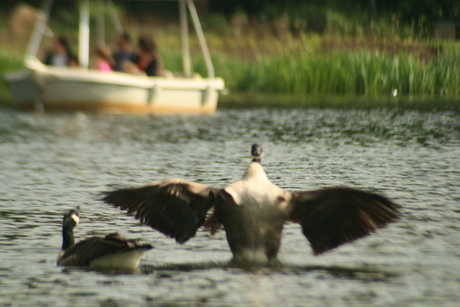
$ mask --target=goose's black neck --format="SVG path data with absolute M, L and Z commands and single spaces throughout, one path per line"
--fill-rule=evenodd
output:
M 252 162 L 256 162 L 260 164 L 261 164 L 261 158 L 253 158 Z
M 73 231 L 73 227 L 69 227 L 69 225 L 64 224 L 62 230 L 63 242 L 62 246 L 62 250 L 66 250 L 72 245 L 75 243 L 74 235 Z
M 76 209 L 72 209 L 70 210 L 65 214 L 64 214 L 62 227 L 62 231 L 63 241 L 62 250 L 65 250 L 75 243 L 74 235 L 73 230 L 78 224 L 79 218 L 79 212 L 80 208 L 78 206 Z

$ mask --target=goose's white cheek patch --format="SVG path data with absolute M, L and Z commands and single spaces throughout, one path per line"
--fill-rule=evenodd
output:
M 71 218 L 75 221 L 78 226 L 79 223 L 79 218 L 76 214 L 72 214 Z

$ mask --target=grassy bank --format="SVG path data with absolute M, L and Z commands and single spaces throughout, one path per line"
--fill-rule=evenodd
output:
M 455 46 L 444 47 L 435 58 L 426 60 L 411 54 L 390 54 L 368 50 L 348 51 L 334 51 L 324 54 L 318 53 L 310 54 L 306 53 L 294 54 L 287 52 L 274 55 L 263 55 L 253 58 L 245 58 L 220 52 L 213 54 L 213 58 L 216 74 L 224 79 L 227 87 L 231 93 L 250 94 L 275 94 L 299 96 L 304 95 L 316 96 L 321 95 L 335 95 L 376 97 L 393 95 L 406 96 L 453 97 L 460 96 L 460 53 Z M 0 51 L 0 74 L 22 68 L 22 59 L 20 55 L 9 52 Z M 165 65 L 170 71 L 180 71 L 182 63 L 180 51 L 174 50 L 163 50 L 162 54 Z M 195 71 L 205 76 L 207 72 L 204 61 L 200 55 L 194 54 L 192 58 Z M 7 99 L 9 95 L 3 82 L 0 86 L 0 98 Z
M 3 103 L 11 99 L 11 95 L 3 79 L 3 74 L 9 72 L 16 71 L 24 67 L 23 66 L 22 55 L 19 53 L 13 53 L 7 50 L 2 50 L 0 47 L 0 77 L 2 78 L 0 81 L 0 103 Z
M 229 95 L 221 95 L 219 98 L 219 109 L 229 109 L 241 108 L 243 109 L 264 107 L 269 108 L 273 107 L 280 108 L 356 108 L 364 109 L 367 108 L 394 108 L 424 111 L 443 110 L 459 110 L 459 106 L 458 97 L 438 97 L 416 96 L 401 96 L 395 97 L 391 96 L 369 97 L 361 95 L 357 96 L 349 95 L 307 95 L 259 94 L 246 94 L 237 93 Z
M 213 59 L 217 74 L 225 79 L 226 85 L 231 92 L 254 94 L 258 93 L 273 94 L 310 95 L 349 95 L 373 97 L 396 95 L 410 96 L 451 97 L 460 95 L 460 52 L 453 46 L 442 51 L 434 58 L 427 60 L 411 54 L 390 54 L 382 52 L 365 50 L 351 51 L 335 51 L 324 54 L 320 53 L 311 54 L 303 53 L 298 54 L 282 53 L 271 56 L 262 55 L 251 60 L 220 53 L 214 54 Z M 180 55 L 173 56 L 171 52 L 167 52 L 165 59 L 166 67 L 180 69 Z M 207 75 L 204 62 L 199 56 L 194 56 L 194 69 L 203 75 Z

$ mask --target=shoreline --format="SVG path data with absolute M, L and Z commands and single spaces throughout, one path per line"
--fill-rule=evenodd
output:
M 401 96 L 397 97 L 385 96 L 374 97 L 343 95 L 301 95 L 265 94 L 232 93 L 228 94 L 220 94 L 218 101 L 217 111 L 221 110 L 236 109 L 260 109 L 264 108 L 271 109 L 321 109 L 325 108 L 336 109 L 348 109 L 355 108 L 359 109 L 390 108 L 411 109 L 423 111 L 444 110 L 451 110 L 456 112 L 460 112 L 460 97 L 444 97 L 422 96 Z M 0 95 L 0 108 L 14 108 L 11 102 L 11 96 L 4 95 Z

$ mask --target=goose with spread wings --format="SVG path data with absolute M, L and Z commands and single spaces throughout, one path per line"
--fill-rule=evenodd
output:
M 78 225 L 80 217 L 80 207 L 77 208 L 69 210 L 64 214 L 62 228 L 63 244 L 57 260 L 57 265 L 62 266 L 71 266 L 88 267 L 96 269 L 112 269 L 129 270 L 136 269 L 144 253 L 148 250 L 154 248 L 149 244 L 140 244 L 138 240 L 122 238 L 119 233 L 113 233 L 109 234 L 104 237 L 93 237 L 85 239 L 75 243 L 73 229 Z
M 193 237 L 201 226 L 206 227 L 212 234 L 223 225 L 229 246 L 235 259 L 254 262 L 268 262 L 276 258 L 280 246 L 283 227 L 286 220 L 301 224 L 303 233 L 310 243 L 315 255 L 322 253 L 365 236 L 397 219 L 400 206 L 383 195 L 347 187 L 333 187 L 309 191 L 287 191 L 270 182 L 261 165 L 262 145 L 254 144 L 251 148 L 252 159 L 241 180 L 220 189 L 182 179 L 170 179 L 155 181 L 148 185 L 139 187 L 120 189 L 102 193 L 102 201 L 131 213 L 144 224 L 149 226 L 172 238 L 181 244 Z

